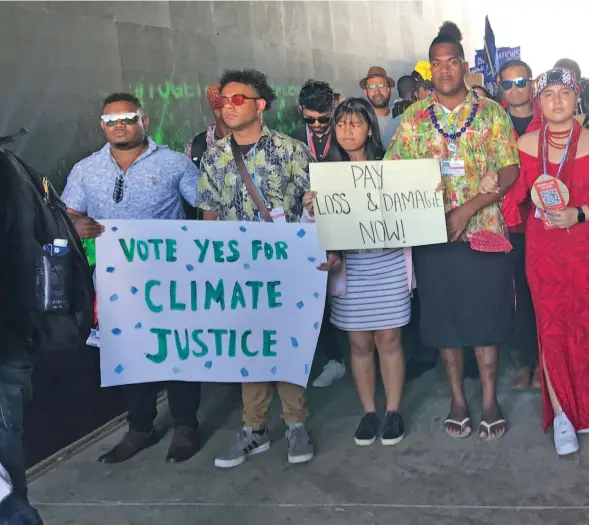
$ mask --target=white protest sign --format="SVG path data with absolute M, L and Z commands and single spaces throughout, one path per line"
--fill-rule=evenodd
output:
M 440 163 L 436 160 L 396 160 L 392 161 L 341 162 L 335 163 L 311 163 L 310 168 L 311 188 L 318 193 L 314 205 L 314 212 L 320 246 L 325 250 L 350 250 L 405 247 L 443 243 L 447 242 L 447 235 L 442 192 L 434 192 L 441 181 Z
M 97 240 L 97 287 L 102 386 L 170 380 L 224 382 L 282 381 L 306 386 L 323 315 L 327 275 L 316 267 L 325 260 L 325 252 L 319 249 L 314 224 L 281 224 L 204 221 L 104 220 L 105 231 Z

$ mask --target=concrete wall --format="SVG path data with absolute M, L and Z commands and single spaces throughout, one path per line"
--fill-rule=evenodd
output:
M 0 136 L 25 126 L 31 132 L 11 147 L 35 167 L 47 173 L 60 190 L 73 163 L 103 145 L 103 139 L 98 124 L 102 98 L 115 90 L 126 90 L 136 93 L 144 102 L 151 121 L 151 136 L 179 150 L 198 131 L 202 131 L 211 117 L 204 96 L 205 88 L 217 79 L 225 68 L 255 67 L 268 74 L 279 98 L 267 121 L 280 130 L 288 132 L 298 121 L 296 101 L 300 85 L 309 78 L 325 79 L 346 96 L 359 94 L 358 81 L 372 64 L 383 65 L 395 79 L 411 71 L 416 61 L 425 57 L 428 45 L 446 15 L 461 25 L 463 16 L 461 9 L 452 9 L 460 0 L 443 1 L 425 0 L 382 2 L 220 2 L 0 2 Z

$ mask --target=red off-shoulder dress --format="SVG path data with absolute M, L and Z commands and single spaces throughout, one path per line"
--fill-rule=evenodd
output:
M 563 410 L 577 431 L 589 429 L 589 222 L 576 225 L 569 229 L 545 229 L 542 220 L 535 218 L 536 208 L 532 203 L 526 226 L 526 273 L 537 319 L 538 343 L 541 364 L 543 358 L 554 389 Z M 517 205 L 528 199 L 534 182 L 541 174 L 537 158 L 520 151 L 520 177 L 504 198 L 503 213 L 509 226 L 514 226 L 521 222 Z M 578 207 L 589 203 L 589 155 L 575 160 L 569 173 L 562 173 L 561 179 L 571 192 L 569 206 Z M 554 416 L 544 380 L 542 390 L 543 397 L 544 431 L 552 421 Z M 548 174 L 556 176 L 559 166 L 549 162 Z

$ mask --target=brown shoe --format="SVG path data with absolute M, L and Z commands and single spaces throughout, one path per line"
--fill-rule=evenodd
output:
M 186 461 L 197 453 L 200 449 L 200 440 L 197 431 L 189 427 L 181 426 L 174 429 L 172 440 L 166 459 L 167 462 L 172 462 L 176 463 Z
M 529 388 L 530 386 L 532 371 L 529 367 L 519 367 L 512 379 L 512 389 L 517 390 L 524 390 Z
M 539 367 L 538 367 L 534 369 L 534 370 L 531 382 L 531 388 L 536 389 L 541 389 L 541 371 Z
M 130 429 L 116 446 L 108 452 L 99 457 L 98 461 L 104 463 L 119 463 L 128 460 L 139 452 L 157 443 L 157 436 L 155 430 L 148 432 L 138 432 Z

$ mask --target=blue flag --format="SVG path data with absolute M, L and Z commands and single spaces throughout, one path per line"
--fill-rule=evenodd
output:
M 484 57 L 483 57 L 486 67 L 484 68 L 485 78 L 485 83 L 487 88 L 493 95 L 497 95 L 497 88 L 495 82 L 495 77 L 498 69 L 497 64 L 497 50 L 495 42 L 495 36 L 490 23 L 488 16 L 485 19 Z

